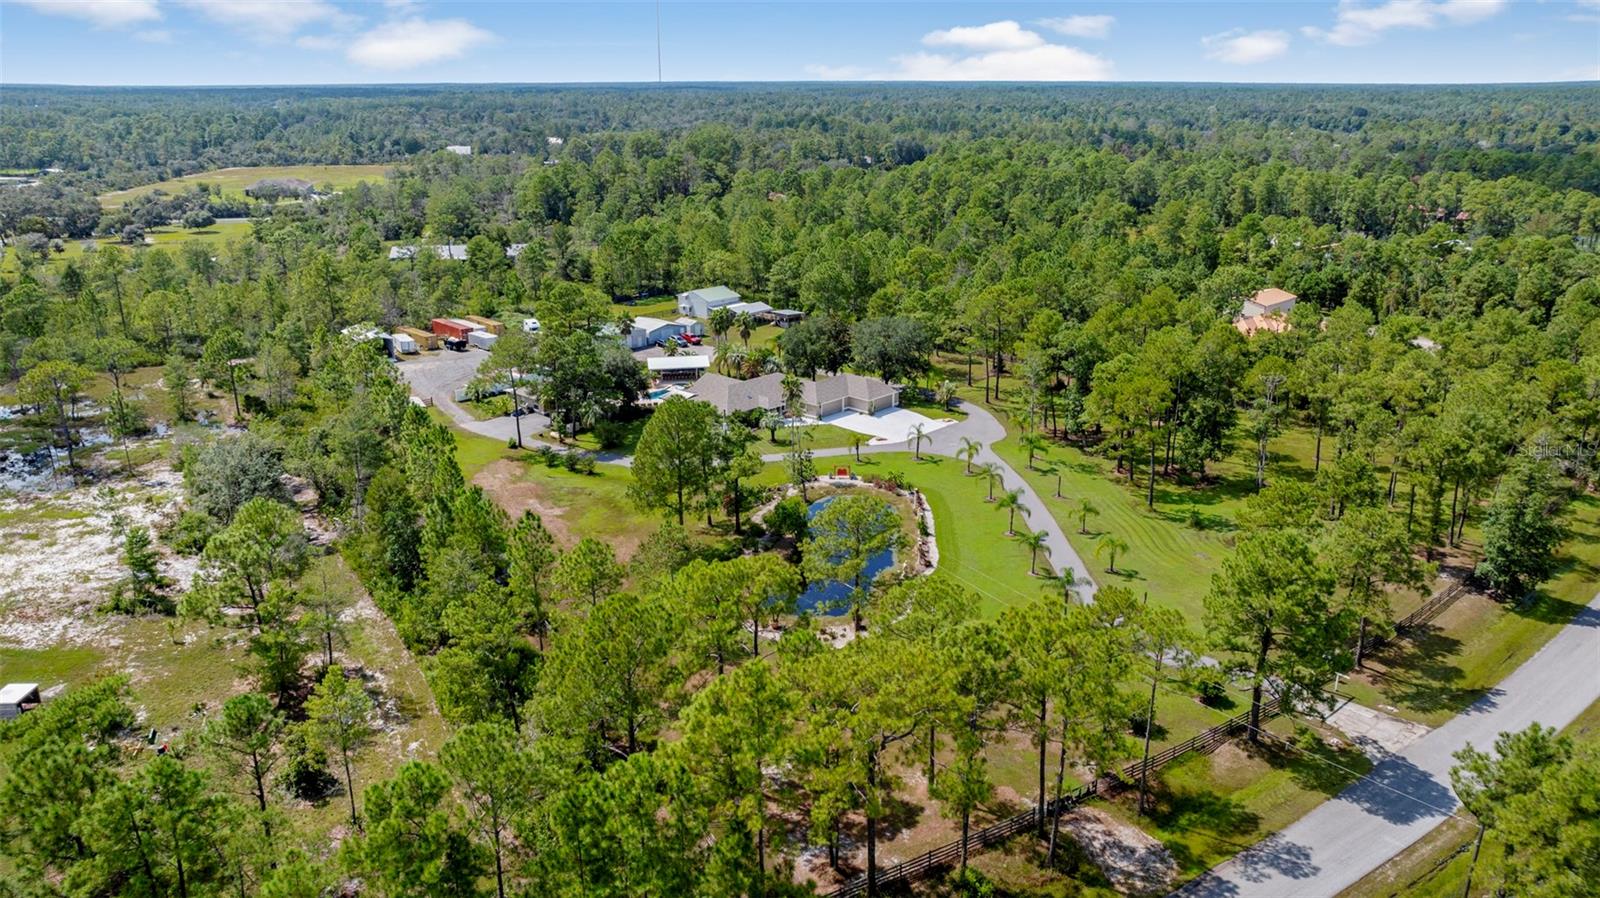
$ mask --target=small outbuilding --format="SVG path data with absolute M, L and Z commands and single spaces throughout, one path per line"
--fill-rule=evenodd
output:
M 646 366 L 652 378 L 667 381 L 691 380 L 706 375 L 711 363 L 710 356 L 694 354 L 675 356 L 660 356 L 647 359 Z
M 626 337 L 626 345 L 633 350 L 644 349 L 683 334 L 700 335 L 703 331 L 702 324 L 693 318 L 683 317 L 671 321 L 650 317 L 635 317 Z
M 14 719 L 24 713 L 37 707 L 41 702 L 38 683 L 10 683 L 0 688 L 0 720 Z

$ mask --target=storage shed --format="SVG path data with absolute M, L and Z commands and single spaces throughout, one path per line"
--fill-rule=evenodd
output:
M 16 718 L 23 713 L 40 705 L 39 685 L 35 683 L 10 683 L 0 688 L 0 721 Z
M 393 351 L 402 354 L 416 354 L 419 350 L 417 341 L 408 334 L 401 332 L 397 332 L 391 335 Z

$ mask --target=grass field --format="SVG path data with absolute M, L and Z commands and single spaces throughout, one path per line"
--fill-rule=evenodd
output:
M 860 477 L 902 474 L 910 485 L 923 491 L 933 513 L 939 555 L 939 568 L 980 596 L 983 614 L 993 616 L 1003 608 L 1036 599 L 1045 588 L 1045 581 L 1029 575 L 1029 552 L 1005 534 L 1007 515 L 985 500 L 987 492 L 981 478 L 965 476 L 961 461 L 928 455 L 918 462 L 911 453 L 877 453 L 864 456 L 860 464 L 849 458 L 818 458 L 818 471 L 832 471 L 834 467 L 847 467 Z M 781 464 L 768 465 L 761 481 L 774 484 L 787 480 Z M 1019 514 L 1017 523 L 1020 533 L 1027 523 Z
M 149 229 L 147 233 L 150 243 L 127 245 L 113 239 L 99 238 L 88 241 L 98 247 L 117 246 L 125 250 L 136 252 L 158 246 L 172 250 L 185 243 L 194 242 L 219 245 L 248 237 L 251 232 L 251 222 L 231 220 L 217 223 L 207 228 L 189 229 L 178 227 L 164 227 Z M 65 240 L 62 252 L 50 255 L 46 265 L 61 265 L 70 260 L 82 259 L 86 255 L 85 240 Z M 7 246 L 0 262 L 0 272 L 15 274 L 18 269 L 16 249 Z
M 158 190 L 170 194 L 181 193 L 198 184 L 218 185 L 225 195 L 243 196 L 244 188 L 262 178 L 300 178 L 318 186 L 331 183 L 335 189 L 347 188 L 364 181 L 381 181 L 394 165 L 311 165 L 236 167 L 195 174 L 103 194 L 99 198 L 104 208 L 117 208 L 129 200 Z

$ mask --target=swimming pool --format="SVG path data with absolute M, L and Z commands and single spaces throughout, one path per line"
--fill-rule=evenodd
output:
M 837 581 L 813 581 L 798 599 L 796 610 L 824 616 L 840 616 L 845 614 L 849 608 L 844 604 L 851 591 L 850 584 Z M 863 586 L 868 589 L 876 575 L 890 567 L 894 561 L 893 550 L 886 549 L 872 556 L 865 565 L 863 576 Z M 807 514 L 809 519 L 813 518 L 838 496 L 834 495 L 818 499 L 809 506 Z

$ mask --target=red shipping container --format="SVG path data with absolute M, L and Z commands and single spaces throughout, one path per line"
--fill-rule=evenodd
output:
M 445 318 L 435 318 L 430 322 L 433 333 L 446 337 L 465 339 L 468 333 L 477 328 L 473 325 L 467 323 Z

